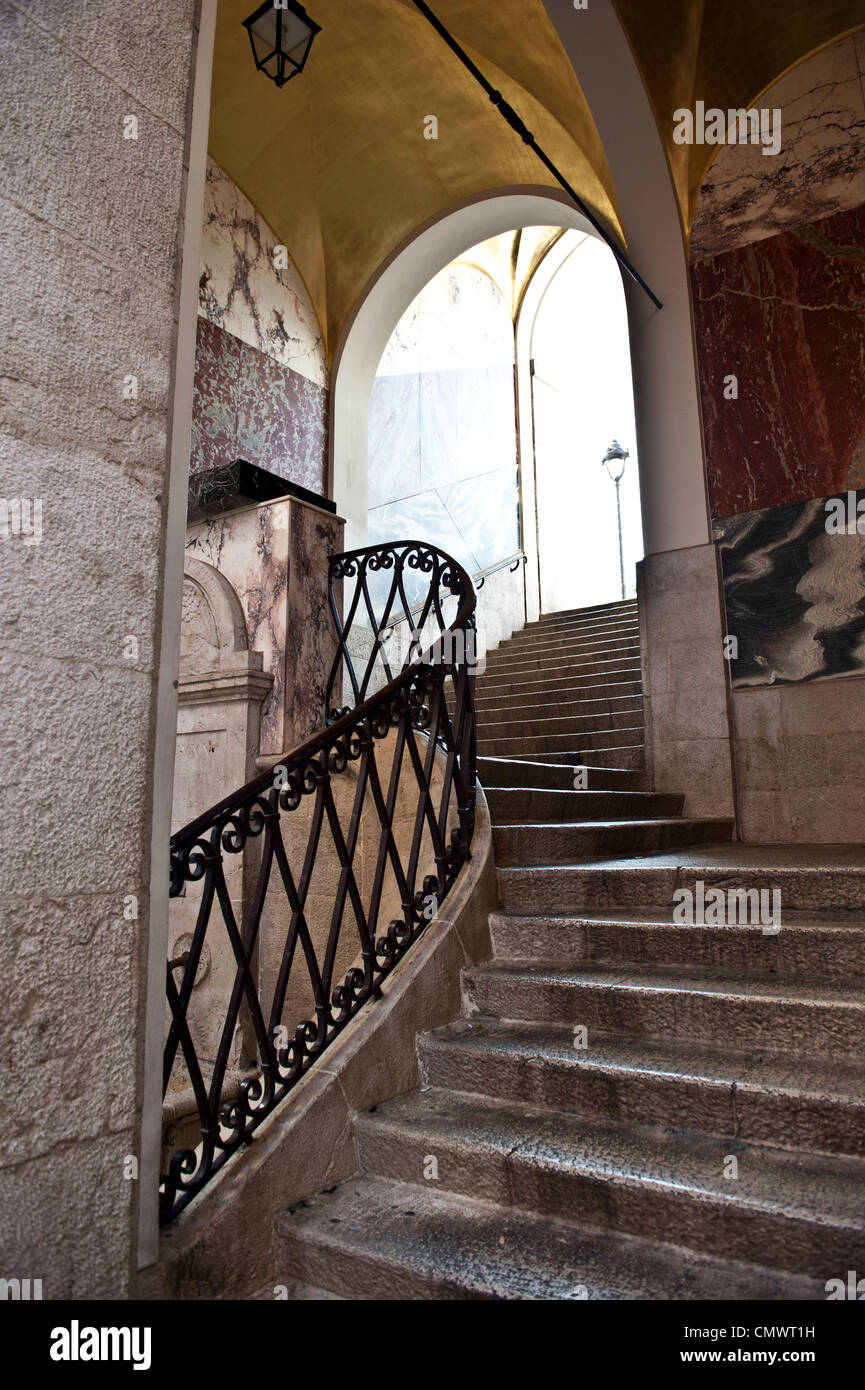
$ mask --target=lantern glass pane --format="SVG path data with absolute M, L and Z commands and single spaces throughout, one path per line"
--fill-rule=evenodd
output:
M 282 16 L 283 22 L 281 47 L 283 52 L 300 62 L 312 38 L 312 31 L 307 21 L 289 11 L 284 11 Z
M 277 9 L 271 4 L 248 26 L 253 45 L 257 65 L 275 79 L 280 75 L 280 54 L 290 67 L 283 78 L 293 75 L 303 67 L 316 31 L 315 26 L 289 9 Z
M 251 26 L 251 31 L 256 49 L 256 56 L 259 61 L 268 53 L 273 51 L 276 47 L 276 11 L 272 8 L 268 8 Z
M 292 49 L 288 50 L 287 55 L 289 62 L 298 68 L 302 67 L 312 42 L 312 35 L 308 32 L 304 39 Z
M 300 66 L 314 34 L 307 21 L 287 10 L 278 12 L 270 7 L 250 28 L 256 43 L 256 59 L 260 62 L 266 54 L 273 51 L 277 44 L 277 12 L 282 17 L 282 27 L 280 49 L 294 63 Z

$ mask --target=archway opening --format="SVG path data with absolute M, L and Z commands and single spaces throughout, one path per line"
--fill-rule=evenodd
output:
M 521 544 L 515 412 L 513 318 L 504 292 L 488 272 L 472 264 L 472 252 L 435 275 L 395 326 L 378 366 L 370 403 L 368 524 L 370 545 L 415 536 L 438 545 L 474 575 L 518 553 Z
M 525 584 L 510 596 L 502 637 L 538 613 L 611 602 L 636 593 L 635 567 L 643 549 L 627 308 L 620 272 L 606 246 L 583 229 L 546 225 L 501 232 L 463 251 L 430 277 L 404 310 L 394 315 L 371 383 L 367 419 L 367 539 L 375 544 L 411 536 L 424 537 L 452 554 L 476 577 L 522 553 L 526 556 Z M 602 461 L 613 438 L 621 442 L 629 457 L 604 467 Z
M 610 252 L 598 238 L 570 232 L 559 254 L 564 256 L 546 284 L 528 333 L 531 416 L 531 462 L 535 484 L 540 609 L 547 613 L 613 602 L 636 595 L 636 563 L 643 555 L 636 431 L 626 303 L 620 273 Z M 613 443 L 620 444 L 628 457 L 603 461 Z

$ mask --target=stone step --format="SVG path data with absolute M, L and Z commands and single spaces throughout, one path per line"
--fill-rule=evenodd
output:
M 475 1016 L 428 1033 L 418 1041 L 423 1083 L 446 1091 L 478 1093 L 497 1099 L 620 1122 L 655 1124 L 778 1146 L 865 1157 L 865 1062 L 830 1060 L 726 1049 L 713 1042 L 665 1041 L 590 1033 L 587 1048 L 575 1048 L 573 1029 L 549 1024 L 517 1023 Z
M 566 823 L 494 825 L 493 841 L 496 864 L 502 869 L 515 865 L 567 865 L 579 860 L 620 853 L 630 855 L 669 849 L 678 845 L 691 846 L 701 843 L 716 844 L 732 836 L 733 824 L 732 818 L 672 818 L 620 821 L 592 821 L 577 824 Z
M 613 617 L 639 612 L 636 598 L 571 610 L 560 610 L 550 613 L 542 614 L 537 621 L 541 624 L 553 623 L 578 619 L 588 619 L 598 614 Z
M 640 642 L 630 637 L 614 642 L 556 642 L 555 646 L 531 646 L 524 651 L 515 651 L 510 644 L 499 646 L 487 654 L 487 670 L 493 674 L 502 669 L 523 669 L 527 667 L 543 667 L 557 670 L 563 666 L 606 660 L 640 660 Z
M 476 682 L 475 705 L 479 717 L 492 718 L 513 718 L 521 711 L 528 709 L 537 711 L 537 717 L 570 712 L 579 715 L 601 712 L 606 709 L 642 709 L 642 688 L 636 680 L 598 686 L 571 688 L 566 682 L 559 691 L 550 692 L 544 690 L 524 692 L 519 696 L 478 692 Z M 453 697 L 449 692 L 448 703 L 453 706 Z
M 504 719 L 484 714 L 477 715 L 478 738 L 524 738 L 528 740 L 537 737 L 560 734 L 582 734 L 643 726 L 643 711 L 642 700 L 628 702 L 627 708 L 610 712 L 603 709 L 592 713 L 555 712 L 551 706 L 548 715 L 535 707 L 525 706 L 521 718 Z
M 622 821 L 681 816 L 685 797 L 672 794 L 593 789 L 588 771 L 586 775 L 587 790 L 553 790 L 538 786 L 484 786 L 493 824 L 573 822 L 586 821 Z
M 488 737 L 481 727 L 478 731 L 478 752 L 484 756 L 509 756 L 513 754 L 528 756 L 536 754 L 558 753 L 569 756 L 572 749 L 578 749 L 577 764 L 581 765 L 587 762 L 587 754 L 593 750 L 629 748 L 644 745 L 644 729 L 642 725 L 621 725 L 612 729 L 589 731 L 584 730 L 526 737 Z
M 526 698 L 574 699 L 578 694 L 582 698 L 599 689 L 606 690 L 619 684 L 638 685 L 642 691 L 642 676 L 639 664 L 606 673 L 591 673 L 585 676 L 563 677 L 555 673 L 535 679 L 523 680 L 508 680 L 481 675 L 476 678 L 476 699 L 480 701 L 507 697 L 521 701 Z
M 360 1176 L 281 1215 L 275 1224 L 280 1266 L 286 1280 L 327 1288 L 341 1298 L 375 1300 L 673 1300 L 825 1300 L 824 1284 L 688 1251 L 658 1242 L 585 1229 L 564 1221 L 438 1191 L 432 1183 L 423 1186 Z
M 542 624 L 532 624 L 515 632 L 498 646 L 494 651 L 501 651 L 504 645 L 513 648 L 520 646 L 547 645 L 551 642 L 560 642 L 575 638 L 586 638 L 595 641 L 606 638 L 627 637 L 640 637 L 640 626 L 635 618 L 614 623 L 563 623 L 556 627 L 546 627 Z
M 626 681 L 614 684 L 589 687 L 577 694 L 570 686 L 564 686 L 560 690 L 531 692 L 526 693 L 522 699 L 508 695 L 475 695 L 475 707 L 479 718 L 509 717 L 525 709 L 542 711 L 550 709 L 572 710 L 576 713 L 591 712 L 591 707 L 617 709 L 630 707 L 630 702 L 639 702 L 634 706 L 642 708 L 642 687 L 639 681 Z M 448 695 L 448 708 L 453 708 L 453 697 Z
M 612 659 L 574 663 L 544 663 L 496 668 L 494 672 L 481 671 L 476 678 L 476 690 L 479 695 L 497 695 L 506 692 L 509 687 L 539 685 L 548 689 L 554 687 L 576 691 L 584 688 L 586 681 L 605 684 L 620 679 L 641 679 L 641 671 L 637 662 L 630 658 L 623 660 Z
M 538 659 L 554 664 L 561 659 L 567 659 L 574 656 L 597 657 L 625 650 L 631 652 L 639 648 L 639 634 L 627 633 L 616 636 L 588 637 L 564 637 L 558 640 L 543 641 L 536 639 L 519 643 L 512 639 L 487 653 L 487 664 L 492 670 L 500 662 L 521 662 L 530 659 Z
M 524 754 L 494 752 L 485 755 L 494 758 L 505 758 L 515 761 L 522 760 L 535 763 L 539 758 L 550 764 L 557 763 L 572 769 L 585 766 L 589 763 L 602 764 L 606 770 L 643 770 L 645 765 L 645 747 L 642 741 L 638 744 L 624 744 L 617 748 L 607 748 L 594 753 L 590 750 L 569 750 L 561 752 L 532 752 Z
M 495 786 L 506 788 L 534 788 L 568 791 L 573 790 L 574 767 L 549 759 L 542 762 L 528 759 L 478 757 L 478 775 L 484 788 Z M 606 768 L 591 766 L 586 768 L 587 787 L 591 791 L 651 791 L 650 774 L 643 768 L 632 769 Z
M 610 622 L 594 622 L 590 623 L 566 622 L 555 625 L 540 624 L 525 627 L 515 632 L 497 648 L 539 645 L 544 646 L 569 641 L 600 643 L 624 639 L 639 640 L 640 627 L 636 617 Z
M 673 913 L 675 890 L 685 888 L 695 894 L 698 880 L 707 888 L 780 890 L 782 910 L 865 910 L 865 851 L 855 846 L 817 846 L 765 847 L 738 845 L 701 846 L 692 852 L 684 850 L 640 857 L 602 860 L 571 867 L 504 868 L 497 871 L 506 911 L 569 914 L 585 909 L 621 909 L 658 907 Z
M 633 627 L 641 618 L 634 606 L 616 613 L 590 613 L 586 614 L 574 613 L 561 613 L 551 617 L 541 617 L 516 629 L 511 638 L 521 637 L 526 632 L 552 632 L 564 627 L 590 631 L 594 628 L 600 628 Z
M 793 910 L 781 912 L 781 930 L 776 935 L 772 930 L 771 898 L 766 900 L 763 918 L 758 902 L 730 913 L 730 925 L 691 926 L 672 922 L 671 911 L 640 909 L 639 914 L 585 913 L 574 916 L 494 913 L 489 917 L 496 960 L 531 960 L 568 965 L 590 962 L 612 965 L 621 960 L 641 964 L 687 964 L 689 969 L 706 966 L 711 969 L 854 981 L 865 979 L 865 915 L 829 911 L 819 914 Z
M 809 1055 L 862 1056 L 865 1051 L 865 991 L 852 985 L 793 979 L 777 976 L 730 976 L 729 972 L 691 966 L 688 974 L 683 967 L 591 963 L 562 967 L 531 962 L 499 962 L 471 968 L 463 973 L 468 1010 L 507 1019 L 585 1026 L 591 1036 L 593 1031 L 643 1037 L 687 1039 L 749 1049 L 764 1047 L 773 1052 L 808 1050 Z
M 664 1242 L 672 1232 L 685 1232 L 689 1248 L 714 1257 L 721 1249 L 729 1259 L 765 1265 L 822 1281 L 865 1266 L 865 1229 L 863 1225 L 865 1166 L 862 1160 L 785 1151 L 736 1139 L 672 1131 L 646 1125 L 625 1125 L 479 1097 L 430 1089 L 400 1097 L 357 1119 L 355 1129 L 359 1160 L 366 1173 L 421 1185 L 429 1155 L 437 1159 L 438 1189 L 622 1234 Z M 737 1178 L 725 1177 L 731 1155 L 738 1160 Z

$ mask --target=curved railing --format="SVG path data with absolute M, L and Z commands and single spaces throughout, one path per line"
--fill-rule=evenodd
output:
M 474 624 L 476 597 L 470 577 L 450 556 L 422 542 L 408 541 L 349 552 L 330 559 L 330 601 L 339 645 L 327 685 L 327 728 L 176 834 L 171 839 L 171 896 L 198 899 L 183 905 L 191 920 L 187 949 L 167 966 L 168 1029 L 164 1052 L 165 1101 L 192 1116 L 193 1138 L 171 1156 L 160 1182 L 161 1223 L 172 1220 L 251 1136 L 361 1008 L 431 921 L 470 853 L 475 811 Z M 398 661 L 381 638 L 401 615 L 411 619 L 409 650 Z

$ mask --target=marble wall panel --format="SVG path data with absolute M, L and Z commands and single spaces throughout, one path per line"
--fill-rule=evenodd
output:
M 513 366 L 513 328 L 509 309 L 499 289 L 490 277 L 474 266 L 460 264 L 445 267 L 414 300 L 395 328 L 378 367 L 378 375 L 448 371 L 495 364 Z
M 692 268 L 695 318 L 712 516 L 726 516 L 826 495 L 844 488 L 865 485 L 865 206 L 704 261 Z M 738 399 L 724 399 L 725 377 L 737 376 Z
M 328 379 L 323 341 L 312 303 L 299 275 L 291 263 L 278 269 L 273 258 L 278 239 L 251 204 L 217 164 L 209 161 L 205 197 L 199 314 L 281 365 L 325 389 Z
M 451 372 L 425 372 L 420 375 L 421 484 L 420 492 L 454 481 L 459 475 L 459 465 L 461 438 L 468 434 L 479 414 L 485 414 L 485 402 L 478 389 L 478 378 L 483 376 L 483 371 L 468 369 Z
M 474 572 L 507 557 L 519 548 L 513 328 L 505 302 L 493 282 L 473 266 L 449 266 L 424 289 L 396 327 L 381 362 L 372 397 L 369 442 L 369 538 L 371 543 L 417 537 L 437 544 Z
M 468 558 L 474 571 L 507 557 L 519 548 L 513 369 L 497 366 L 378 379 L 373 397 L 370 434 L 370 509 L 370 542 L 411 537 L 433 540 L 447 550 L 445 536 Z M 415 415 L 413 382 L 419 388 L 419 415 Z M 419 524 L 434 527 L 433 531 L 416 531 Z
M 404 374 L 376 378 L 370 402 L 368 483 L 370 508 L 376 508 L 403 496 L 407 496 L 421 491 L 421 442 L 420 405 L 421 377 L 416 374 Z
M 865 537 L 857 532 L 827 533 L 826 498 L 727 518 L 713 524 L 721 558 L 728 632 L 738 640 L 738 657 L 730 663 L 733 687 L 769 686 L 865 674 Z M 856 503 L 861 499 L 865 510 L 865 491 L 842 499 L 856 525 Z
M 190 472 L 199 472 L 235 461 L 237 440 L 237 385 L 240 375 L 241 342 L 206 320 L 198 318 L 195 391 L 191 441 Z
M 328 578 L 329 556 L 343 552 L 344 521 L 315 507 L 294 502 L 289 503 L 289 575 L 285 667 L 287 675 L 285 703 L 284 745 L 285 751 L 297 746 L 321 730 L 325 723 L 327 682 L 338 648 L 337 635 L 329 605 Z M 337 591 L 335 598 L 338 605 L 341 596 Z
M 207 320 L 199 316 L 196 365 L 196 377 L 190 470 L 197 473 L 242 458 L 323 495 L 326 489 L 327 423 L 327 391 L 312 381 L 284 367 L 265 354 Z
M 485 394 L 489 431 L 487 449 L 487 455 L 493 468 L 516 463 L 516 431 L 515 378 L 513 365 L 487 368 Z
M 264 353 L 242 344 L 237 407 L 237 454 L 313 491 L 323 494 L 326 486 L 326 392 L 299 374 L 287 370 Z
M 369 545 L 409 539 L 421 540 L 436 546 L 450 555 L 472 574 L 478 567 L 475 558 L 437 492 L 429 491 L 369 512 Z M 405 590 L 410 606 L 423 600 L 427 592 L 427 578 L 408 571 L 405 576 Z M 370 592 L 376 605 L 383 605 L 387 598 L 391 577 L 386 570 L 369 577 Z
M 516 467 L 512 465 L 480 476 L 463 479 L 438 490 L 438 494 L 457 527 L 474 560 L 474 571 L 496 564 L 519 550 L 518 482 Z
M 780 229 L 820 219 L 865 203 L 865 99 L 861 74 L 865 71 L 865 34 L 859 33 L 833 44 L 788 73 L 759 98 L 758 107 L 781 110 L 781 150 L 777 156 L 766 156 L 758 145 L 721 145 L 706 175 L 700 193 L 691 234 L 691 255 L 694 262 L 776 234 Z
M 199 299 L 199 324 L 191 471 L 200 471 L 244 457 L 289 480 L 323 494 L 326 487 L 328 376 L 324 347 L 315 312 L 300 277 L 290 261 L 282 267 L 276 254 L 277 238 L 233 182 L 211 160 L 207 173 Z

